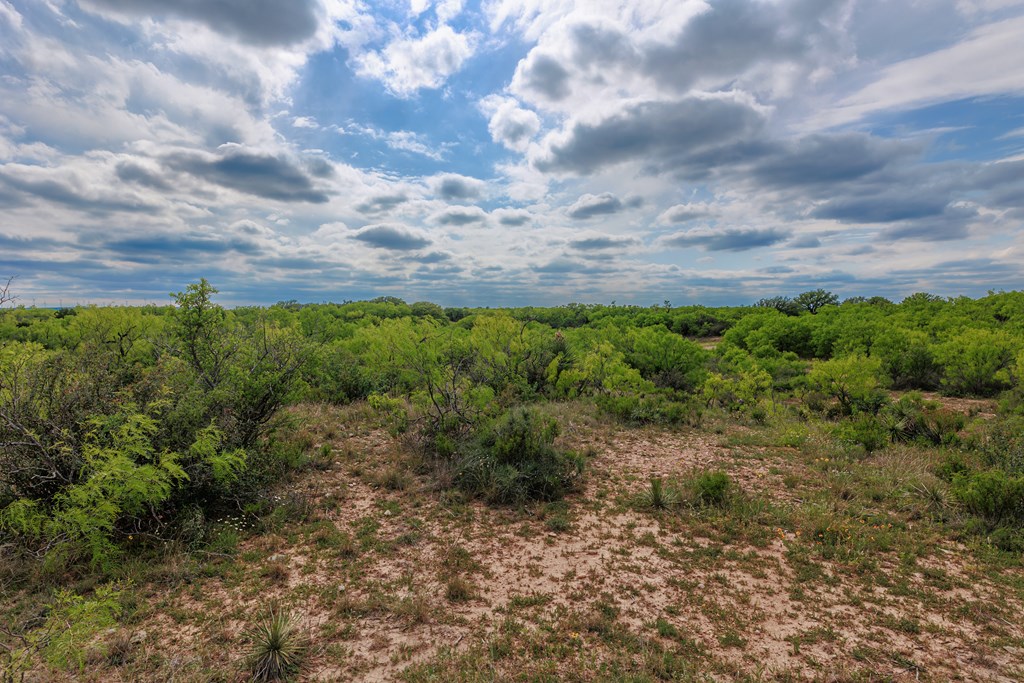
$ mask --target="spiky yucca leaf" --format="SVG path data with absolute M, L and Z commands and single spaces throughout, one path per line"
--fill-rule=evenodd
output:
M 670 484 L 666 484 L 660 477 L 651 477 L 649 489 L 642 494 L 642 502 L 647 507 L 659 510 L 667 509 L 675 507 L 679 502 L 679 496 L 677 491 Z
M 302 659 L 306 651 L 306 645 L 302 636 L 296 629 L 291 615 L 288 611 L 275 607 L 271 607 L 267 618 L 261 623 L 247 632 L 246 636 L 252 646 L 248 658 L 254 681 L 260 682 L 282 680 L 298 671 Z

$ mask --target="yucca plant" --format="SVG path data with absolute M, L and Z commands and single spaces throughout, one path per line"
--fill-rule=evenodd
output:
M 660 477 L 651 477 L 649 489 L 642 494 L 642 501 L 645 506 L 653 509 L 660 510 L 668 509 L 676 506 L 679 502 L 679 497 L 678 493 L 670 484 L 666 484 Z
M 248 661 L 252 671 L 253 680 L 259 682 L 285 680 L 291 675 L 297 672 L 307 648 L 302 635 L 296 630 L 291 613 L 272 605 L 265 621 L 248 631 L 246 635 L 251 645 Z

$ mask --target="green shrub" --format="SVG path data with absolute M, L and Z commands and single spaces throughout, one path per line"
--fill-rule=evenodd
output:
M 807 377 L 808 386 L 812 391 L 822 393 L 836 400 L 838 413 L 842 415 L 850 415 L 856 412 L 876 413 L 886 400 L 879 383 L 880 365 L 878 360 L 857 354 L 847 356 L 818 363 L 813 366 Z
M 869 414 L 862 414 L 852 419 L 841 422 L 832 430 L 835 436 L 841 440 L 849 443 L 861 445 L 868 454 L 872 453 L 885 447 L 889 439 L 889 432 L 885 425 L 876 416 Z
M 1011 367 L 1020 348 L 1020 342 L 1002 330 L 968 329 L 937 348 L 936 356 L 943 369 L 942 383 L 946 392 L 955 395 L 992 396 L 1011 386 Z
M 692 482 L 693 501 L 698 505 L 708 507 L 715 506 L 720 507 L 724 505 L 728 499 L 732 488 L 731 478 L 723 471 L 709 471 L 697 475 Z
M 462 445 L 456 457 L 455 470 L 456 483 L 468 493 L 482 496 L 491 502 L 507 504 L 520 504 L 530 500 L 557 500 L 576 487 L 583 470 L 583 458 L 575 453 L 559 451 L 552 445 L 560 429 L 556 420 L 542 416 L 538 411 L 523 408 L 517 408 L 508 412 L 492 427 L 480 430 L 480 434 Z
M 1018 523 L 1024 523 L 1024 476 L 1014 477 L 996 469 L 968 474 L 960 474 L 954 477 L 952 487 L 953 495 L 963 503 L 969 511 L 983 518 L 992 525 Z
M 959 453 L 947 453 L 939 464 L 935 467 L 935 475 L 940 479 L 950 484 L 958 475 L 965 475 L 970 472 L 970 468 Z

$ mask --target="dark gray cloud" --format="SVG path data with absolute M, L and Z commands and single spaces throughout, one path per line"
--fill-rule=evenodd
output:
M 238 237 L 219 237 L 207 235 L 185 234 L 183 235 L 145 235 L 105 242 L 101 245 L 124 259 L 147 263 L 155 257 L 164 260 L 179 260 L 193 257 L 197 254 L 218 255 L 234 252 L 249 255 L 260 255 L 263 251 L 262 247 L 253 241 Z
M 539 275 L 550 276 L 572 274 L 601 274 L 614 272 L 614 268 L 607 266 L 591 263 L 577 261 L 563 256 L 559 256 L 544 264 L 535 265 L 530 268 Z
M 360 241 L 372 247 L 400 251 L 418 250 L 431 244 L 430 240 L 419 234 L 415 233 L 400 225 L 390 224 L 379 224 L 366 227 L 350 238 Z
M 558 274 L 571 273 L 586 267 L 578 262 L 567 259 L 563 257 L 559 257 L 545 264 L 536 265 L 531 268 L 538 273 Z
M 502 209 L 495 212 L 495 214 L 498 218 L 498 221 L 501 225 L 513 227 L 521 226 L 531 221 L 532 217 L 528 211 Z
M 366 201 L 356 205 L 354 208 L 358 211 L 365 214 L 375 214 L 387 212 L 409 200 L 404 194 L 390 194 L 380 195 L 372 197 Z
M 469 207 L 453 206 L 443 211 L 435 216 L 434 220 L 442 225 L 461 226 L 482 222 L 486 219 L 486 215 L 481 208 L 475 206 Z
M 756 248 L 771 246 L 789 238 L 790 233 L 779 229 L 728 228 L 724 229 L 696 229 L 665 237 L 662 244 L 672 247 L 691 247 L 696 246 L 708 251 L 744 251 Z
M 841 133 L 828 135 L 812 135 L 790 142 L 779 144 L 754 166 L 753 175 L 761 184 L 772 187 L 787 187 L 830 184 L 850 181 L 881 170 L 898 160 L 905 159 L 921 151 L 918 144 L 886 140 L 860 133 Z
M 589 251 L 613 249 L 619 249 L 635 245 L 639 242 L 634 238 L 626 237 L 596 236 L 594 237 L 586 237 L 572 240 L 568 243 L 572 248 L 583 251 Z
M 546 154 L 534 160 L 534 166 L 543 171 L 568 171 L 586 175 L 610 165 L 642 159 L 650 172 L 657 172 L 669 169 L 686 170 L 688 175 L 703 175 L 720 164 L 745 159 L 758 152 L 760 145 L 753 139 L 763 126 L 763 116 L 749 105 L 729 99 L 690 97 L 678 102 L 650 102 L 633 105 L 597 123 L 575 123 L 564 140 L 552 142 Z
M 484 183 L 478 179 L 452 174 L 446 174 L 435 179 L 433 188 L 435 195 L 446 200 L 456 200 L 475 199 L 480 197 L 484 188 Z
M 412 259 L 424 264 L 431 264 L 445 262 L 452 259 L 452 253 L 437 251 L 433 251 L 426 254 L 412 257 Z
M 567 211 L 568 216 L 575 219 L 586 219 L 601 215 L 606 215 L 618 213 L 624 209 L 624 203 L 614 195 L 606 192 L 598 195 L 586 194 L 580 196 L 577 200 Z
M 211 159 L 195 153 L 181 152 L 170 154 L 163 159 L 166 166 L 171 169 L 184 172 L 234 190 L 279 201 L 292 202 L 326 203 L 329 199 L 326 192 L 314 186 L 311 178 L 301 168 L 284 157 L 249 151 L 232 146 L 219 158 Z
M 669 41 L 645 46 L 642 58 L 644 72 L 666 85 L 685 91 L 699 79 L 722 79 L 729 81 L 756 65 L 771 62 L 809 63 L 813 51 L 824 48 L 823 53 L 835 53 L 837 48 L 831 43 L 838 35 L 839 22 L 833 21 L 848 3 L 843 0 L 824 0 L 766 3 L 753 0 L 717 0 L 709 9 L 688 22 L 678 34 Z
M 573 26 L 570 31 L 572 51 L 572 61 L 579 66 L 604 68 L 610 66 L 638 65 L 642 57 L 630 38 L 618 28 L 604 24 L 580 23 Z
M 126 161 L 119 163 L 116 167 L 115 171 L 118 178 L 124 181 L 133 183 L 161 191 L 168 191 L 172 189 L 172 184 L 158 174 L 136 163 Z
M 141 18 L 178 18 L 201 22 L 216 32 L 235 37 L 247 43 L 258 45 L 285 45 L 300 42 L 312 36 L 317 31 L 319 4 L 316 0 L 186 0 L 89 0 L 85 5 Z
M 565 99 L 570 93 L 570 73 L 555 58 L 545 54 L 534 54 L 532 58 L 522 64 L 517 75 L 525 87 L 553 101 L 559 101 Z
M 846 223 L 886 223 L 942 215 L 947 205 L 948 198 L 943 196 L 930 196 L 926 194 L 905 194 L 909 188 L 902 187 L 894 193 L 879 195 L 848 197 L 837 198 L 817 207 L 812 213 L 815 218 L 831 219 Z
M 948 241 L 968 238 L 970 225 L 979 218 L 976 208 L 965 206 L 950 206 L 940 215 L 928 215 L 920 219 L 897 222 L 882 231 L 879 237 L 882 241 L 891 241 L 907 239 L 926 241 Z
M 0 188 L 4 187 L 31 195 L 43 200 L 60 204 L 70 208 L 96 214 L 119 212 L 136 213 L 141 212 L 156 213 L 160 208 L 125 193 L 123 198 L 113 197 L 91 197 L 83 194 L 69 182 L 55 178 L 30 178 L 4 170 L 0 172 Z

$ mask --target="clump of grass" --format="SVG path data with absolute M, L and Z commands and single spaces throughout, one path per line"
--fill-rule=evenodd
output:
M 462 577 L 453 577 L 448 580 L 445 593 L 447 599 L 451 602 L 466 602 L 470 600 L 475 596 L 475 592 L 473 584 L 468 580 Z
M 265 578 L 272 584 L 283 584 L 287 582 L 289 575 L 288 567 L 282 562 L 271 562 L 264 566 L 260 572 L 261 576 Z
M 544 506 L 541 514 L 545 527 L 550 531 L 557 533 L 561 533 L 567 531 L 571 528 L 571 520 L 569 513 L 568 507 L 563 501 L 558 501 Z
M 412 478 L 408 472 L 395 466 L 389 466 L 374 476 L 374 483 L 378 486 L 391 491 L 404 491 L 410 488 L 413 482 Z
M 644 507 L 655 510 L 667 510 L 673 508 L 679 504 L 680 498 L 677 490 L 669 483 L 664 482 L 662 478 L 658 477 L 652 476 L 649 484 L 649 488 L 641 493 L 640 498 L 640 504 Z
M 298 672 L 307 649 L 304 639 L 297 630 L 292 615 L 287 611 L 272 605 L 266 619 L 245 634 L 250 643 L 250 651 L 247 659 L 251 668 L 253 680 L 261 682 L 283 680 Z

